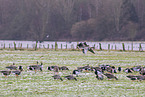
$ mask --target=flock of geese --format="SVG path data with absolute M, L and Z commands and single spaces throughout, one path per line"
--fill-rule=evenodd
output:
M 131 80 L 138 80 L 140 81 L 145 80 L 145 67 L 139 66 L 135 66 L 131 68 L 125 68 L 124 71 L 121 67 L 115 68 L 115 66 L 107 65 L 100 65 L 95 67 L 87 65 L 86 66 L 78 67 L 76 67 L 78 68 L 74 70 L 71 72 L 73 73 L 63 77 L 69 80 L 73 80 L 77 81 L 77 77 L 79 77 L 80 73 L 83 72 L 94 72 L 95 75 L 98 80 L 104 80 L 104 76 L 106 76 L 109 80 L 111 79 L 120 80 L 113 74 L 118 73 L 119 73 L 123 71 L 123 72 L 127 73 L 126 77 L 130 79 Z M 0 72 L 6 77 L 12 73 L 16 75 L 17 78 L 21 73 L 21 72 L 25 70 L 23 68 L 22 66 L 18 66 L 18 69 L 17 66 L 16 67 L 14 63 L 13 63 L 14 64 L 6 67 L 5 68 L 10 70 L 1 70 Z M 52 77 L 55 79 L 57 79 L 63 81 L 63 78 L 59 75 L 59 71 L 62 70 L 68 70 L 70 69 L 66 66 L 58 67 L 60 66 L 49 66 L 48 65 L 47 70 L 55 72 L 54 73 Z M 39 69 L 39 71 L 43 71 L 43 65 L 42 61 L 40 65 L 39 65 L 37 60 L 37 64 L 33 65 L 30 65 L 26 68 L 29 70 L 35 71 L 35 74 Z M 136 74 L 139 74 L 137 75 L 132 75 L 130 74 L 134 72 L 136 72 Z
M 137 80 L 142 81 L 140 80 L 145 80 L 145 67 L 137 66 L 131 68 L 127 68 L 123 70 L 122 69 L 121 67 L 115 68 L 115 66 L 107 65 L 100 65 L 96 67 L 91 66 L 87 65 L 82 67 L 76 67 L 78 68 L 74 70 L 73 69 L 72 74 L 65 76 L 63 77 L 69 80 L 73 80 L 77 81 L 77 78 L 75 78 L 80 76 L 78 75 L 82 72 L 84 72 L 93 71 L 96 76 L 97 79 L 99 80 L 103 80 L 105 75 L 109 80 L 112 79 L 118 80 L 118 78 L 113 74 L 116 73 L 120 73 L 122 71 L 126 72 L 127 74 L 130 73 L 137 72 L 140 74 L 136 75 L 130 75 L 130 74 L 125 77 L 129 78 L 131 80 Z M 0 72 L 6 77 L 12 73 L 14 73 L 16 76 L 17 77 L 20 75 L 23 70 L 24 70 L 22 66 L 18 66 L 18 69 L 17 67 L 13 62 L 13 65 L 8 66 L 5 68 L 10 70 L 1 70 Z M 62 70 L 69 70 L 69 68 L 65 66 L 60 67 L 58 66 L 49 66 L 48 65 L 47 70 L 52 71 L 54 72 L 54 76 L 51 76 L 55 79 L 58 79 L 62 81 L 63 81 L 62 77 L 59 75 L 59 71 Z M 83 53 L 86 54 L 88 50 L 89 51 L 94 54 L 95 54 L 94 49 L 93 51 L 93 47 L 88 47 L 90 46 L 85 43 L 87 42 L 82 43 L 82 42 L 78 44 L 77 47 L 82 50 Z M 43 71 L 43 65 L 42 61 L 40 65 L 39 65 L 37 60 L 37 64 L 34 65 L 30 65 L 26 68 L 29 70 L 35 71 L 35 74 L 39 69 L 39 71 Z

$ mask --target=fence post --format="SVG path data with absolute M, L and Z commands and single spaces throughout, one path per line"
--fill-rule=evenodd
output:
M 139 51 L 142 51 L 142 47 L 140 42 L 139 47 Z
M 96 45 L 94 43 L 94 49 L 97 49 L 95 47 Z
M 125 51 L 125 47 L 124 43 L 122 43 L 123 51 Z
M 53 43 L 52 45 L 52 50 L 53 48 Z
M 45 45 L 43 45 L 44 50 L 45 49 Z
M 56 41 L 55 44 L 55 50 L 57 50 L 58 46 Z
M 36 41 L 35 48 L 36 51 L 37 49 L 37 45 L 38 41 Z
M 67 43 L 66 45 L 66 50 L 67 48 Z
M 111 47 L 111 50 L 113 50 L 113 44 Z
M 102 50 L 101 43 L 99 43 L 100 49 L 101 50 Z
M 9 50 L 10 48 L 10 43 L 9 45 Z
M 132 44 L 131 50 L 133 51 L 133 41 Z
M 29 48 L 29 44 L 27 44 L 27 50 Z
M 22 42 L 20 48 L 22 49 Z
M 49 49 L 49 43 L 47 48 Z
M 4 42 L 4 47 L 3 47 L 5 50 L 5 44 Z
M 16 50 L 16 43 L 14 41 L 14 50 Z
M 108 50 L 110 50 L 110 44 L 108 44 Z
M 61 45 L 61 50 L 62 48 L 62 43 Z
M 117 50 L 116 44 L 115 46 L 115 50 Z

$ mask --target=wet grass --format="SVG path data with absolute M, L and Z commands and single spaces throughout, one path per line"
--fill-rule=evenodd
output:
M 17 78 L 12 74 L 6 78 L 1 74 L 0 75 L 0 97 L 26 97 L 49 97 L 88 97 L 88 96 L 92 97 L 96 96 L 97 97 L 141 97 L 145 96 L 145 81 L 132 81 L 126 78 L 127 74 L 123 72 L 115 74 L 118 78 L 120 80 L 109 80 L 105 77 L 104 81 L 100 81 L 95 78 L 95 76 L 94 72 L 83 72 L 77 77 L 78 81 L 71 80 L 71 81 L 64 79 L 64 76 L 72 73 L 72 70 L 76 69 L 79 66 L 84 66 L 88 64 L 90 64 L 90 66 L 97 66 L 100 64 L 106 64 L 113 65 L 116 67 L 120 66 L 124 68 L 128 67 L 132 67 L 137 65 L 144 66 L 145 60 L 145 52 L 131 52 L 109 51 L 111 52 L 105 51 L 96 51 L 96 54 L 92 54 L 88 52 L 85 56 L 81 51 L 49 51 L 45 50 L 31 51 L 16 51 L 0 50 L 0 70 L 6 70 L 6 66 L 12 65 L 14 62 L 17 66 L 22 65 L 25 70 L 26 71 L 23 71 L 21 75 Z M 59 73 L 60 75 L 63 79 L 63 81 L 57 80 L 55 80 L 51 77 L 53 76 L 53 72 L 47 70 L 47 67 L 52 65 L 65 66 L 66 66 L 71 70 L 67 71 L 60 71 Z M 27 67 L 31 64 L 36 64 L 36 61 L 43 62 L 43 72 L 38 71 L 36 74 L 34 71 L 27 71 Z M 135 74 L 139 74 L 137 73 L 132 73 Z

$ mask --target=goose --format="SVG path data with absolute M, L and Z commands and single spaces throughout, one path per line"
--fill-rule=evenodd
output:
M 127 68 L 123 71 L 127 73 L 132 73 L 133 71 L 129 68 Z
M 145 75 L 145 71 L 140 71 L 141 76 L 142 75 Z
M 55 76 L 51 76 L 55 79 L 60 79 L 62 81 L 64 80 L 59 76 L 61 75 L 53 75 Z
M 42 71 L 43 63 L 41 61 L 41 66 L 40 64 L 39 66 L 37 61 L 37 65 L 32 65 L 28 66 L 28 69 L 31 70 L 35 70 L 35 74 L 37 70 L 38 70 Z
M 139 72 L 137 71 L 140 71 L 141 67 L 142 66 L 135 66 L 137 67 L 132 67 L 131 70 Z
M 69 68 L 65 66 L 63 66 L 59 68 L 61 69 L 59 70 L 69 70 Z
M 97 77 L 96 78 L 99 80 L 103 80 L 104 76 L 103 78 L 103 75 L 99 74 L 95 76 Z
M 96 71 L 97 70 L 101 72 L 103 72 L 103 70 L 99 67 L 93 67 L 90 69 L 94 69 L 91 71 Z
M 131 80 L 141 80 L 139 81 L 144 80 L 145 80 L 145 76 L 141 75 L 127 75 L 128 76 L 125 76 Z
M 88 63 L 87 65 L 83 67 L 83 70 L 86 70 L 87 72 L 91 70 L 91 68 Z
M 94 54 L 95 54 L 94 49 L 93 51 L 93 47 L 84 47 L 82 50 L 82 51 L 85 55 L 87 52 L 88 51 L 89 51 Z
M 57 68 L 56 67 L 60 69 L 60 67 L 56 66 L 49 66 L 48 65 L 47 70 L 53 71 L 55 69 L 53 68 Z
M 95 74 L 97 79 L 99 80 L 103 80 L 104 76 L 103 78 L 103 73 L 101 71 L 97 70 L 95 70 Z
M 16 68 L 15 63 L 12 63 L 14 64 L 6 67 L 6 68 L 10 70 L 17 70 L 17 66 Z
M 73 80 L 77 81 L 77 80 L 74 76 L 70 75 L 68 75 L 64 77 L 69 80 Z
M 86 42 L 82 43 L 77 44 L 77 48 L 81 49 L 84 54 L 88 53 L 86 52 L 89 51 L 94 54 L 95 54 L 94 49 L 93 51 L 93 47 L 89 47 L 89 44 L 88 46 Z
M 7 70 L 4 70 L 0 71 L 5 77 L 6 77 L 11 74 L 11 71 Z
M 104 75 L 109 79 L 115 78 L 117 80 L 119 79 L 111 73 L 105 73 Z
M 76 75 L 77 78 L 79 74 L 80 74 L 81 70 L 73 70 L 72 74 L 75 75 Z
M 145 75 L 145 67 L 141 67 L 139 71 L 139 72 L 141 75 Z
M 21 71 L 20 70 L 16 70 L 11 72 L 14 73 L 16 76 L 17 78 L 21 73 Z
M 53 70 L 55 75 L 56 72 L 58 75 L 59 70 L 59 67 L 57 65 L 56 68 L 55 66 Z
M 95 70 L 95 75 L 101 74 L 99 75 L 103 74 L 103 72 L 99 70 Z
M 18 70 L 23 71 L 24 70 L 22 66 L 20 66 L 19 65 Z
M 121 72 L 122 68 L 120 67 L 118 67 L 118 71 Z

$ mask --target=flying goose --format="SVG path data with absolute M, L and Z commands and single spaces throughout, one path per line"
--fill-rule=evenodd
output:
M 81 49 L 84 54 L 88 53 L 86 52 L 88 51 L 92 52 L 94 55 L 95 53 L 93 49 L 93 47 L 89 47 L 89 44 L 88 46 L 86 42 L 82 43 L 82 42 L 78 44 L 77 43 L 77 48 Z

